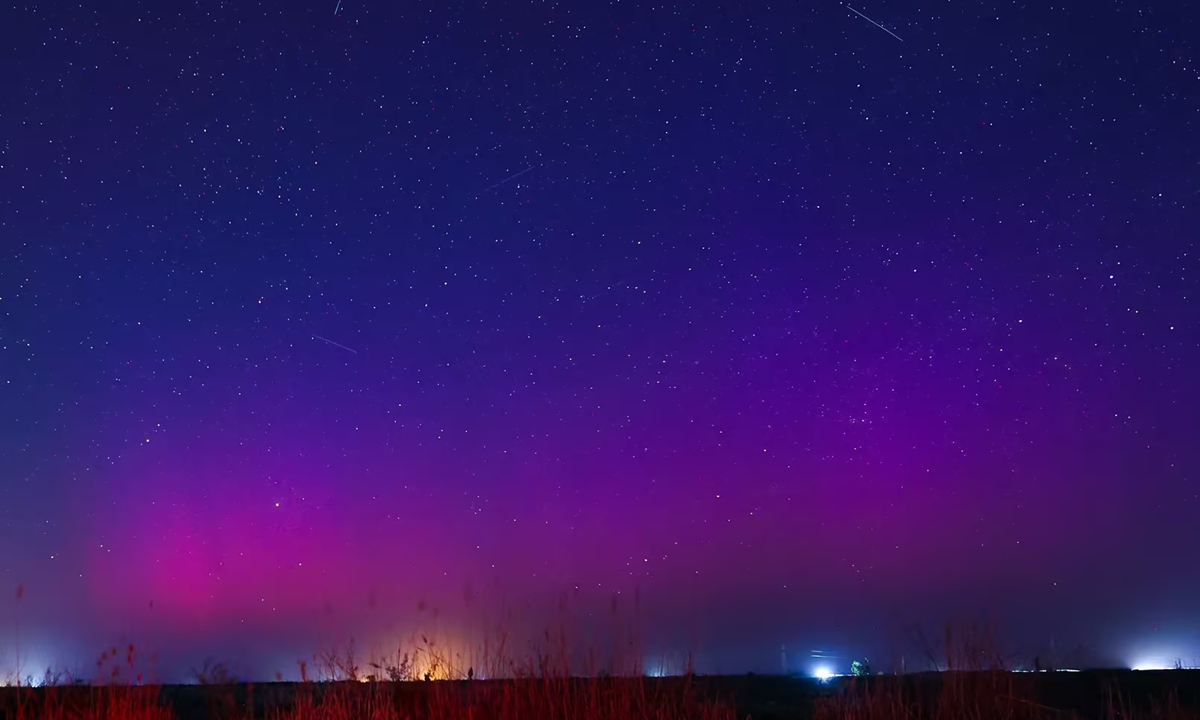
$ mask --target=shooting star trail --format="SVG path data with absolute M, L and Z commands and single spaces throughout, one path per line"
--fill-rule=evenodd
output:
M 337 5 L 336 3 L 335 9 L 333 13 L 336 18 L 338 11 L 340 8 L 341 0 L 338 0 Z
M 357 355 L 357 351 L 351 348 L 337 342 L 331 340 L 327 338 L 315 334 L 311 337 L 323 341 L 331 345 L 341 348 L 350 352 Z
M 856 14 L 900 41 L 905 42 L 897 34 L 850 6 L 846 4 L 846 7 Z
M 498 187 L 534 169 L 537 165 L 530 166 L 525 169 L 507 177 L 496 183 L 480 191 L 480 195 Z

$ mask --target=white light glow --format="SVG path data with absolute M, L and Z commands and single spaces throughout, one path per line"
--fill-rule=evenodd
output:
M 1149 652 L 1143 652 L 1133 657 L 1129 665 L 1132 670 L 1141 671 L 1155 671 L 1179 669 L 1187 668 L 1194 665 L 1194 662 L 1189 662 L 1183 659 L 1189 656 L 1188 652 L 1180 647 L 1162 647 Z
M 1130 669 L 1140 671 L 1159 671 L 1196 668 L 1198 664 L 1197 658 L 1200 657 L 1200 634 L 1188 635 L 1156 633 L 1154 638 L 1139 643 L 1127 650 L 1125 657 Z
M 817 666 L 813 671 L 813 675 L 815 678 L 824 682 L 835 676 L 833 672 L 828 666 L 821 665 L 823 666 Z

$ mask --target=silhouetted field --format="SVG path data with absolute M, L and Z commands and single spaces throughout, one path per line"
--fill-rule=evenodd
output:
M 1103 671 L 1064 673 L 954 672 L 836 679 L 823 683 L 808 679 L 761 675 L 597 678 L 537 677 L 503 680 L 380 682 L 323 682 L 146 686 L 124 685 L 0 688 L 0 713 L 4 718 L 62 720 L 371 720 L 434 719 L 507 720 L 709 720 L 809 718 L 815 719 L 950 720 L 1085 718 L 1167 720 L 1200 719 L 1200 670 L 1155 672 Z

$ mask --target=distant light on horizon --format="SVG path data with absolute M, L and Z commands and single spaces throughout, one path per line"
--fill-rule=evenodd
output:
M 1140 671 L 1171 670 L 1175 669 L 1194 668 L 1198 666 L 1195 649 L 1187 648 L 1183 642 L 1178 644 L 1168 644 L 1143 650 L 1133 654 L 1128 666 L 1131 670 Z
M 827 681 L 836 675 L 829 666 L 821 665 L 813 669 L 813 677 L 823 682 Z
M 1132 665 L 1131 669 L 1135 671 L 1149 671 L 1170 670 L 1175 668 L 1175 664 L 1166 664 L 1159 662 L 1143 662 Z

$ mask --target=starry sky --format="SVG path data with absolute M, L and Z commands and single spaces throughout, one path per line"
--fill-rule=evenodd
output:
M 1021 648 L 1084 646 L 1125 663 L 1136 653 L 1200 656 L 1200 554 L 1200 456 L 1197 210 L 1200 206 L 1200 25 L 1183 3 L 810 2 L 758 3 L 237 2 L 20 3 L 4 9 L 0 46 L 8 83 L 0 119 L 0 574 L 0 647 L 8 665 L 84 657 L 126 636 L 177 660 L 207 655 L 274 672 L 333 637 L 373 638 L 430 620 L 465 643 L 487 618 L 547 618 L 565 594 L 598 638 L 614 597 L 664 647 L 696 650 L 701 670 L 778 669 L 780 644 L 882 658 L 911 624 L 990 618 Z

